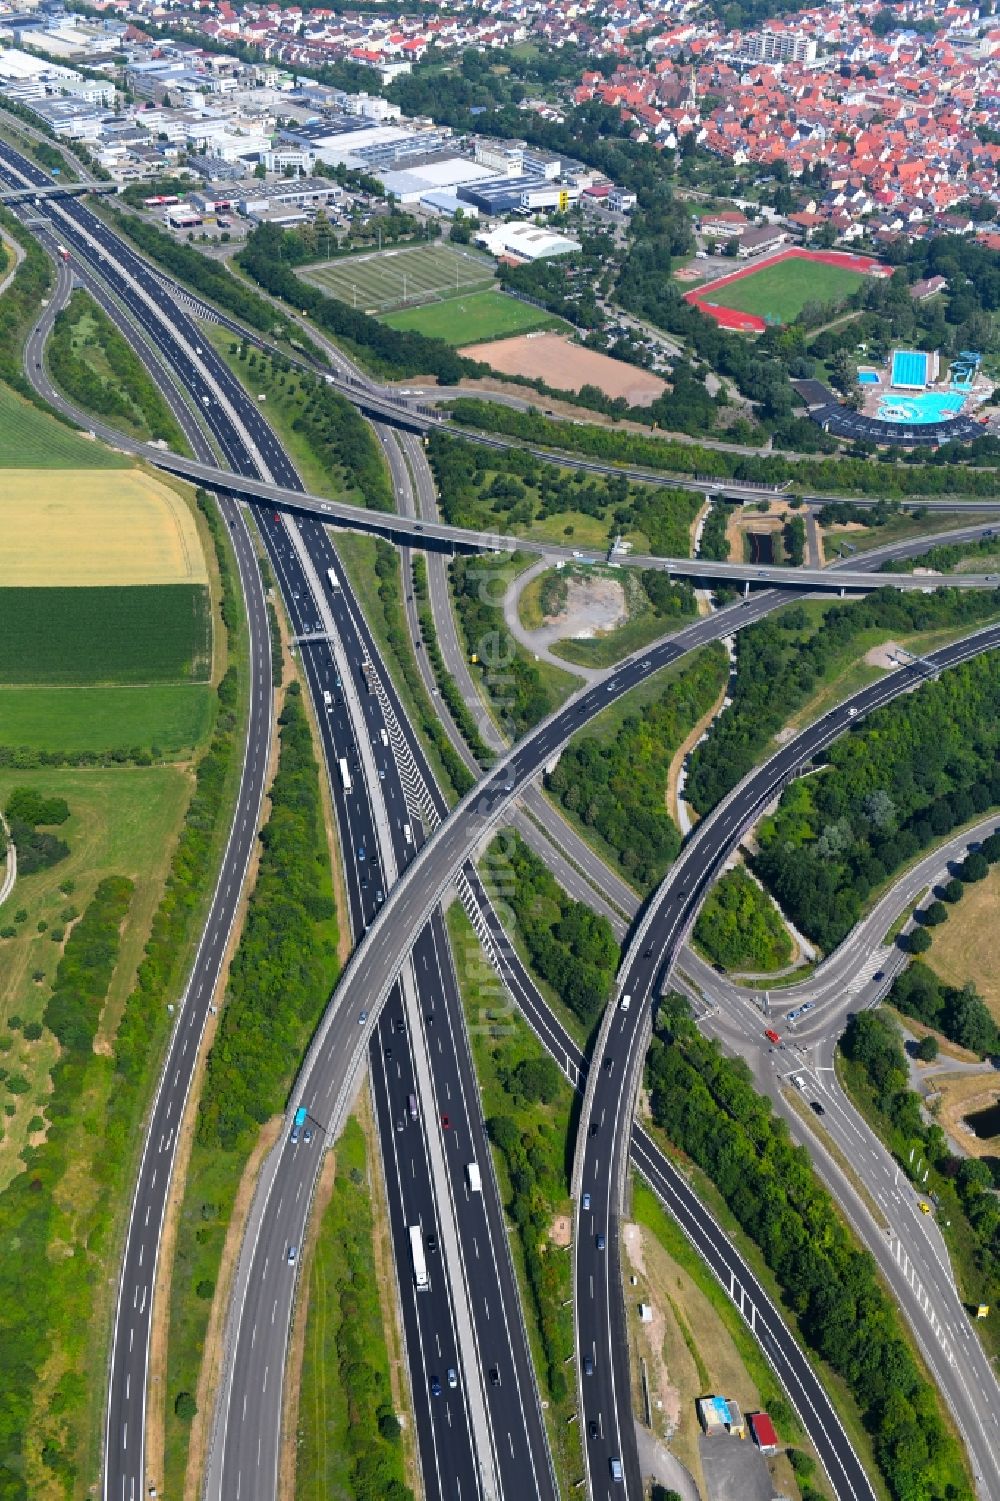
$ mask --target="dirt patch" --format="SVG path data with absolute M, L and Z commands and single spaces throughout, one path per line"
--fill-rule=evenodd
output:
M 560 1215 L 555 1217 L 550 1227 L 549 1238 L 552 1244 L 558 1247 L 567 1247 L 571 1244 L 572 1236 L 572 1221 L 570 1217 L 565 1215 Z
M 873 666 L 886 670 L 894 668 L 897 664 L 897 656 L 901 649 L 898 643 L 891 640 L 876 645 L 869 649 L 863 659 L 866 665 Z
M 666 382 L 656 375 L 592 350 L 584 349 L 566 336 L 553 333 L 526 335 L 466 347 L 459 353 L 488 364 L 501 373 L 542 380 L 548 385 L 558 390 L 579 392 L 584 385 L 594 385 L 610 398 L 624 397 L 631 405 L 649 405 L 667 389 Z
M 628 609 L 624 586 L 616 580 L 602 577 L 578 578 L 570 575 L 567 579 L 566 605 L 556 615 L 544 617 L 547 625 L 559 627 L 559 637 L 586 640 L 613 631 L 628 620 Z

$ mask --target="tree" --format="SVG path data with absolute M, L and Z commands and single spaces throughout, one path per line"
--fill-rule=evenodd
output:
M 937 1058 L 939 1051 L 938 1039 L 932 1034 L 928 1034 L 919 1041 L 916 1050 L 916 1055 L 919 1060 L 927 1063 L 932 1062 Z
M 947 920 L 948 912 L 947 908 L 942 901 L 937 900 L 917 914 L 918 920 L 927 926 L 935 926 L 939 925 Z
M 964 884 L 959 878 L 952 878 L 945 883 L 941 889 L 941 897 L 946 901 L 953 904 L 961 900 L 964 893 Z
M 905 936 L 905 948 L 912 954 L 922 954 L 930 949 L 932 940 L 930 935 L 925 928 L 919 927 Z
M 198 1409 L 194 1396 L 189 1391 L 182 1391 L 177 1394 L 174 1405 L 175 1414 L 184 1421 L 191 1421 L 197 1413 Z
M 964 861 L 961 868 L 963 880 L 967 882 L 976 882 L 986 878 L 989 872 L 989 863 L 986 857 L 978 852 L 971 852 Z

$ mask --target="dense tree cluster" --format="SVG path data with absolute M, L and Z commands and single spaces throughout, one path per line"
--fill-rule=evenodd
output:
M 45 1101 L 49 1127 L 41 1144 L 23 1148 L 24 1171 L 19 1171 L 0 1195 L 0 1244 L 12 1249 L 0 1259 L 0 1317 L 4 1332 L 0 1352 L 0 1493 L 6 1501 L 27 1501 L 31 1493 L 26 1471 L 27 1445 L 44 1441 L 46 1466 L 68 1492 L 76 1479 L 75 1465 L 59 1439 L 47 1430 L 40 1434 L 35 1404 L 43 1370 L 51 1360 L 54 1338 L 66 1336 L 70 1320 L 79 1320 L 92 1295 L 89 1279 L 98 1273 L 80 1247 L 74 1256 L 55 1255 L 55 1243 L 65 1232 L 65 1216 L 56 1194 L 71 1161 L 73 1141 L 79 1130 L 79 1105 L 90 1078 L 94 1038 L 119 951 L 120 929 L 129 907 L 133 886 L 125 877 L 111 876 L 100 882 L 89 905 L 69 935 L 45 1011 L 45 1021 L 60 1042 L 60 1054 L 52 1070 L 52 1087 Z
M 785 1122 L 774 1117 L 770 1102 L 754 1092 L 750 1071 L 741 1060 L 729 1060 L 693 1026 L 684 1001 L 675 995 L 663 1007 L 659 1032 L 649 1055 L 647 1074 L 654 1120 L 712 1179 L 746 1234 L 760 1247 L 807 1344 L 843 1378 L 857 1405 L 890 1496 L 896 1501 L 930 1501 L 945 1497 L 972 1501 L 958 1444 L 949 1434 L 931 1384 L 923 1377 L 900 1329 L 897 1313 L 881 1286 L 874 1260 L 857 1247 L 824 1189 L 819 1185 L 804 1149 L 793 1145 Z
M 465 425 L 543 446 L 577 452 L 609 462 L 635 464 L 658 471 L 709 478 L 730 478 L 739 482 L 791 485 L 824 493 L 888 496 L 898 498 L 962 494 L 989 496 L 1000 494 L 1000 471 L 967 467 L 960 460 L 974 457 L 966 445 L 940 463 L 923 464 L 899 460 L 899 450 L 891 450 L 885 458 L 819 457 L 794 461 L 776 454 L 756 455 L 662 439 L 595 424 L 561 422 L 534 411 L 525 411 L 464 396 L 451 404 L 452 418 Z
M 4 811 L 11 839 L 17 850 L 18 876 L 26 876 L 56 864 L 67 857 L 70 851 L 67 843 L 40 826 L 62 825 L 69 816 L 69 806 L 63 798 L 56 796 L 47 797 L 32 788 L 14 788 L 7 799 Z
M 504 848 L 511 885 L 509 900 L 535 970 L 578 1018 L 589 1027 L 596 1019 L 611 993 L 620 954 L 608 921 L 585 904 L 568 896 L 545 865 L 517 835 L 511 835 Z
M 869 893 L 922 850 L 952 830 L 1000 802 L 1000 663 L 992 652 L 949 669 L 938 679 L 875 712 L 852 733 L 835 741 L 828 753 L 828 764 L 820 775 L 798 780 L 784 791 L 776 814 L 761 824 L 755 868 L 784 910 L 807 935 L 828 951 L 852 928 Z
M 694 937 L 708 957 L 728 970 L 763 972 L 779 968 L 791 958 L 791 938 L 774 905 L 743 867 L 739 867 L 723 875 L 712 888 L 698 915 Z
M 658 697 L 623 719 L 614 740 L 585 733 L 574 737 L 564 749 L 557 764 L 546 780 L 547 788 L 571 814 L 596 833 L 614 851 L 623 870 L 641 890 L 649 890 L 660 881 L 680 848 L 680 834 L 666 807 L 665 796 L 669 768 L 675 752 L 697 721 L 712 707 L 726 679 L 727 665 L 722 646 L 714 645 L 698 653 L 675 677 L 667 678 Z
M 888 1000 L 902 1012 L 933 1028 L 958 1045 L 985 1056 L 1000 1053 L 1000 1031 L 984 1002 L 970 983 L 960 988 L 944 984 L 927 964 L 917 959 L 895 978 Z
M 308 372 L 293 371 L 290 362 L 280 355 L 267 357 L 243 344 L 238 349 L 238 357 L 247 367 L 246 383 L 251 386 L 257 377 L 271 390 L 290 416 L 293 430 L 302 434 L 310 449 L 327 469 L 338 474 L 345 489 L 359 493 L 363 504 L 372 509 L 390 511 L 395 509 L 392 489 L 382 452 L 371 427 L 349 401 L 319 377 Z
M 572 511 L 606 522 L 609 542 L 613 531 L 639 530 L 647 536 L 651 553 L 664 556 L 689 556 L 689 529 L 700 508 L 700 498 L 692 492 L 630 484 L 624 475 L 588 475 L 585 471 L 562 468 L 524 449 L 510 449 L 499 458 L 493 450 L 434 431 L 427 448 L 440 496 L 443 517 L 454 525 L 508 532 Z
M 411 704 L 419 717 L 420 727 L 428 740 L 434 745 L 442 765 L 456 793 L 461 796 L 473 786 L 472 775 L 452 745 L 428 698 L 416 663 L 402 605 L 402 586 L 399 554 L 394 546 L 380 538 L 376 542 L 375 574 L 378 580 L 379 601 L 382 608 L 386 638 L 408 690 Z
M 995 612 L 1000 604 L 1000 592 L 940 590 L 928 595 L 886 589 L 871 593 L 863 599 L 829 608 L 820 625 L 810 631 L 807 612 L 798 605 L 740 631 L 737 637 L 737 672 L 729 708 L 713 725 L 706 741 L 694 750 L 686 792 L 692 805 L 701 815 L 709 811 L 749 771 L 785 723 L 825 681 L 850 661 L 856 640 L 871 629 L 906 634 L 952 625 L 971 626 Z
M 297 683 L 288 688 L 280 720 L 279 767 L 270 791 L 270 815 L 261 835 L 262 853 L 240 944 L 230 969 L 227 1001 L 207 1063 L 205 1084 L 199 1108 L 198 1139 L 202 1145 L 218 1144 L 224 1151 L 248 1145 L 259 1126 L 282 1108 L 292 1060 L 318 1019 L 335 982 L 338 968 L 335 912 L 331 898 L 320 894 L 331 882 L 319 783 L 308 721 Z

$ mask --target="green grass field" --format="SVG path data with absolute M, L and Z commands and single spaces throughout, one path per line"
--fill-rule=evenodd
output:
M 480 253 L 466 248 L 437 243 L 361 254 L 306 268 L 299 273 L 306 280 L 326 293 L 368 312 L 378 312 L 412 301 L 428 301 L 462 291 L 490 286 L 494 275 L 494 262 Z
M 384 315 L 382 321 L 397 330 L 417 332 L 459 346 L 477 343 L 551 327 L 564 327 L 561 320 L 546 312 L 496 290 L 481 290 L 467 295 L 400 310 Z
M 706 287 L 705 302 L 756 315 L 762 318 L 784 323 L 792 321 L 807 302 L 825 304 L 842 300 L 868 279 L 862 274 L 844 267 L 794 258 L 767 266 L 715 292 Z
M 0 683 L 61 683 L 207 681 L 211 668 L 212 641 L 209 596 L 205 586 L 183 584 L 156 586 L 0 589 Z
M 47 752 L 107 752 L 135 747 L 153 750 L 158 758 L 174 759 L 187 756 L 202 741 L 210 726 L 212 710 L 212 691 L 207 684 L 164 684 L 148 686 L 90 685 L 86 687 L 51 687 L 19 686 L 0 689 L 0 742 L 7 746 L 31 748 Z
M 38 409 L 5 386 L 0 384 L 0 468 L 80 469 L 85 468 L 119 468 L 128 466 L 129 460 L 98 443 L 84 437 Z

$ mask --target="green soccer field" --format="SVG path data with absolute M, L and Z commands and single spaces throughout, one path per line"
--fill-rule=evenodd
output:
M 499 291 L 485 290 L 428 304 L 418 308 L 408 308 L 384 315 L 381 320 L 396 330 L 417 332 L 458 346 L 476 343 L 550 327 L 564 326 L 559 319 L 543 310 L 522 302 Z
M 769 321 L 784 323 L 792 321 L 807 302 L 825 304 L 843 300 L 867 279 L 864 275 L 844 267 L 794 258 L 765 267 L 715 291 L 710 287 L 705 287 L 703 300 L 707 303 L 755 315 Z
M 366 312 L 380 312 L 409 302 L 423 302 L 490 285 L 494 275 L 493 262 L 477 252 L 445 244 L 429 244 L 358 255 L 303 269 L 298 273 L 306 280 L 323 291 Z
M 39 468 L 50 469 L 121 468 L 130 462 L 125 456 L 112 451 L 101 444 L 82 436 L 17 395 L 8 386 L 0 385 L 0 468 Z

